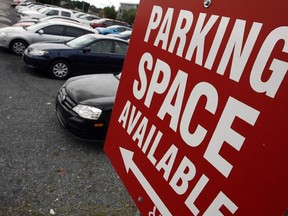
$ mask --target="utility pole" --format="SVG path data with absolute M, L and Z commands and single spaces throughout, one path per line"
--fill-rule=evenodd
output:
M 84 4 L 85 2 L 83 0 L 82 5 L 82 12 L 84 12 Z

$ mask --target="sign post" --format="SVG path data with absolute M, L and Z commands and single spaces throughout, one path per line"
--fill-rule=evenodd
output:
M 154 216 L 185 215 L 203 215 L 207 216 L 224 215 L 286 215 L 288 207 L 288 171 L 287 167 L 288 145 L 288 25 L 287 0 L 272 2 L 265 0 L 243 1 L 245 0 L 199 1 L 146 0 L 140 2 L 129 48 L 126 58 L 104 149 L 110 160 L 140 211 L 142 215 Z

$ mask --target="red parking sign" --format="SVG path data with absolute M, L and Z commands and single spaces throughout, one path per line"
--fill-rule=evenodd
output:
M 288 208 L 288 175 L 287 166 L 288 144 L 288 80 L 287 76 L 288 64 L 288 17 L 287 12 L 288 2 L 283 0 L 275 2 L 265 0 L 245 1 L 241 0 L 229 1 L 160 1 L 144 0 L 140 4 L 120 83 L 105 145 L 105 151 L 138 207 L 142 215 L 156 216 L 179 215 L 284 215 Z

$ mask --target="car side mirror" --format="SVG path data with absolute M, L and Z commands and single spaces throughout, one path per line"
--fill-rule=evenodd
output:
M 44 34 L 44 32 L 41 28 L 38 32 L 40 35 L 43 34 Z
M 87 53 L 91 52 L 91 48 L 89 47 L 85 47 L 83 50 L 84 53 Z

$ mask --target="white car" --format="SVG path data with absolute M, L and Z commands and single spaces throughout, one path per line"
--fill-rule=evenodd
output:
M 49 16 L 39 19 L 26 19 L 20 20 L 16 23 L 11 26 L 18 26 L 27 27 L 33 25 L 37 23 L 46 21 L 51 20 L 72 22 L 80 24 L 83 24 L 78 20 L 67 17 L 59 16 Z M 91 28 L 93 27 L 89 26 L 87 27 Z
M 64 8 L 48 7 L 44 7 L 46 8 L 42 8 L 38 11 L 30 11 L 32 10 L 27 11 L 23 11 L 21 15 L 21 19 L 32 18 L 36 19 L 40 19 L 47 16 L 62 16 L 72 18 L 76 18 L 75 14 L 70 10 Z
M 39 11 L 40 9 L 45 7 L 44 5 L 36 4 L 31 4 L 27 6 L 17 6 L 16 8 L 16 12 L 20 14 L 20 17 L 24 11 L 31 11 L 29 10 L 34 11 Z
M 82 24 L 90 26 L 90 22 L 93 20 L 98 20 L 101 18 L 95 15 L 87 14 L 85 14 L 80 16 L 79 15 L 78 19 Z
M 49 20 L 51 21 L 46 21 L 35 24 L 25 28 L 21 27 L 14 26 L 6 27 L 0 29 L 0 47 L 9 49 L 12 54 L 21 55 L 29 45 L 37 42 L 52 41 L 50 42 L 57 41 L 62 42 L 67 41 L 85 34 L 94 33 L 98 33 L 97 30 L 78 24 L 70 22 L 58 21 L 53 21 Z

